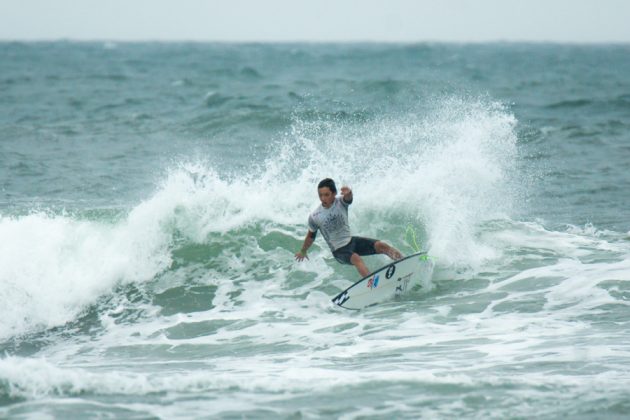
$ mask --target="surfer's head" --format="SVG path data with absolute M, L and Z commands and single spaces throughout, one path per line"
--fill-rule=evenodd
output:
M 325 187 L 329 188 L 331 192 L 335 193 L 336 195 L 337 191 L 335 183 L 333 179 L 329 178 L 324 178 L 318 185 L 318 190 Z
M 320 200 L 322 204 L 325 208 L 329 208 L 334 202 L 337 191 L 335 183 L 332 179 L 328 178 L 324 178 L 318 185 L 318 193 Z

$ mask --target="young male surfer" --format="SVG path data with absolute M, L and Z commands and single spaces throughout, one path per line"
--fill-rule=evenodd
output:
M 348 219 L 348 206 L 353 202 L 353 195 L 351 189 L 345 185 L 341 189 L 341 196 L 336 196 L 337 192 L 335 182 L 329 178 L 325 178 L 318 185 L 318 192 L 321 203 L 310 215 L 308 219 L 308 231 L 301 249 L 295 255 L 296 261 L 303 261 L 307 256 L 307 251 L 314 241 L 318 230 L 321 231 L 336 260 L 341 263 L 354 265 L 363 278 L 370 273 L 360 256 L 379 254 L 385 254 L 395 260 L 402 258 L 402 254 L 398 250 L 379 240 L 350 235 Z

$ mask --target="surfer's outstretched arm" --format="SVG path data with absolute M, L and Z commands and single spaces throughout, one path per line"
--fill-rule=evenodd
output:
M 304 242 L 300 251 L 298 251 L 295 255 L 295 259 L 298 261 L 303 261 L 305 258 L 308 259 L 307 252 L 310 247 L 313 243 L 315 239 L 316 235 L 316 232 L 313 232 L 309 230 L 306 235 Z

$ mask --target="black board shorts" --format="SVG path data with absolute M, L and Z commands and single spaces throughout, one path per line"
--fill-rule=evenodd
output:
M 361 256 L 376 254 L 375 246 L 376 240 L 369 238 L 353 236 L 348 244 L 334 251 L 333 250 L 333 255 L 337 261 L 343 264 L 352 264 L 350 260 L 353 253 L 356 253 Z

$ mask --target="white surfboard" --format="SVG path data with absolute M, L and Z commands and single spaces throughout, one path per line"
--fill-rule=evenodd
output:
M 404 293 L 425 281 L 429 280 L 433 271 L 433 263 L 424 252 L 411 255 L 387 265 L 361 279 L 332 299 L 333 303 L 343 308 L 356 310 L 382 302 Z

